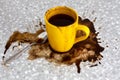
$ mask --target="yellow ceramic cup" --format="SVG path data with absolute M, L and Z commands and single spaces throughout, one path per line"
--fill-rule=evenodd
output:
M 87 39 L 87 38 L 89 35 L 90 31 L 88 27 L 84 25 L 78 24 L 78 15 L 72 8 L 64 6 L 58 6 L 50 9 L 46 12 L 44 17 L 46 25 L 46 29 L 48 37 L 49 42 L 51 47 L 52 47 L 52 49 L 58 52 L 66 52 L 70 50 L 74 44 L 80 41 Z M 65 14 L 70 16 L 75 20 L 74 23 L 71 24 L 66 26 L 59 26 L 59 27 L 50 23 L 49 20 L 51 17 L 56 15 L 59 14 Z M 76 38 L 76 32 L 79 30 L 83 30 L 81 31 L 85 32 L 86 35 Z

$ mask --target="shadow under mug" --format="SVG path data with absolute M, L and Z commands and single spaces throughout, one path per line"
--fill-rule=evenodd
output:
M 82 41 L 86 39 L 87 39 L 87 38 L 89 35 L 90 31 L 88 27 L 84 25 L 78 24 L 78 15 L 76 11 L 69 7 L 63 6 L 59 6 L 52 8 L 48 10 L 45 14 L 44 18 L 46 26 L 47 36 L 48 34 L 48 40 L 52 49 L 58 52 L 66 52 L 70 50 L 74 44 L 80 41 Z M 67 15 L 73 18 L 74 20 L 75 21 L 71 24 L 62 26 L 55 25 L 50 23 L 49 20 L 50 18 L 54 16 L 58 15 L 61 14 Z M 76 38 L 76 34 L 78 30 L 81 30 L 86 34 L 82 36 Z

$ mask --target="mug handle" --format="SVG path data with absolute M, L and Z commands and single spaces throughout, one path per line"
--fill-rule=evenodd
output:
M 75 43 L 80 42 L 78 41 L 82 41 L 86 39 L 87 39 L 90 33 L 90 31 L 88 27 L 87 26 L 78 24 L 77 29 L 76 27 L 76 31 L 81 30 L 86 34 L 75 39 Z

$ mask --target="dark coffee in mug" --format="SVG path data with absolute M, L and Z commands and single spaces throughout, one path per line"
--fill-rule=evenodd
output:
M 51 24 L 52 24 L 59 27 L 60 25 L 60 27 L 69 25 L 75 22 L 74 18 L 71 17 L 71 16 L 64 14 L 58 14 L 53 16 L 48 20 Z

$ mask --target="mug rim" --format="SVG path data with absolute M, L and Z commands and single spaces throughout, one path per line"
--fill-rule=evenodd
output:
M 44 16 L 45 22 L 47 22 L 47 24 L 51 25 L 52 28 L 53 26 L 56 27 L 56 25 L 52 24 L 48 21 L 49 19 L 48 20 L 46 15 L 49 14 L 47 13 L 55 9 L 62 8 L 66 8 L 74 12 L 75 16 L 75 21 L 71 24 L 67 25 L 63 26 L 58 26 L 60 27 L 64 27 L 68 26 L 69 27 L 71 25 L 77 24 L 75 23 L 77 22 L 78 24 L 78 14 L 77 13 L 73 8 L 65 6 L 55 6 L 57 7 L 53 7 L 47 10 Z M 71 17 L 73 18 L 72 15 Z

